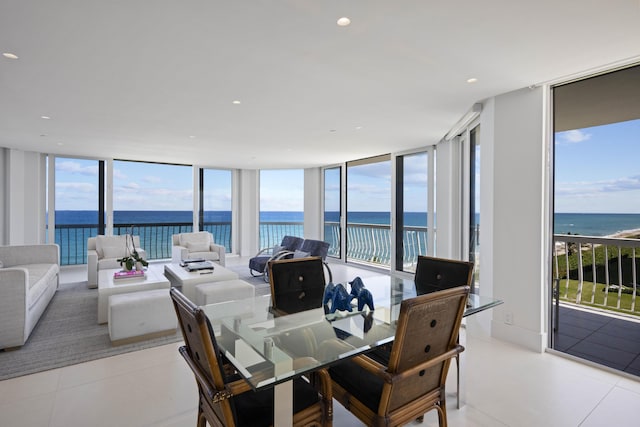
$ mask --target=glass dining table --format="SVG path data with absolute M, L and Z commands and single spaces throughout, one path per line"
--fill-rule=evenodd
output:
M 363 279 L 364 286 L 373 296 L 374 311 L 365 306 L 361 312 L 354 306 L 351 311 L 336 311 L 332 313 L 323 307 L 287 315 L 276 315 L 271 308 L 271 295 L 266 295 L 247 299 L 230 301 L 202 306 L 212 326 L 218 345 L 245 380 L 256 390 L 275 386 L 274 417 L 275 425 L 291 425 L 293 398 L 292 379 L 366 352 L 393 341 L 401 303 L 404 299 L 416 297 L 414 280 L 380 275 Z M 468 300 L 465 317 L 491 308 L 503 302 L 490 297 L 471 294 Z

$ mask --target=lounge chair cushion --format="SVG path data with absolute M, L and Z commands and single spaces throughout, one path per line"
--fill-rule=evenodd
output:
M 310 253 L 308 252 L 303 251 L 299 250 L 295 250 L 294 253 L 293 258 L 305 258 L 310 256 Z
M 98 254 L 98 258 L 119 258 L 125 256 L 126 248 L 126 236 L 122 235 L 114 236 L 106 236 L 100 235 L 96 237 L 96 250 Z

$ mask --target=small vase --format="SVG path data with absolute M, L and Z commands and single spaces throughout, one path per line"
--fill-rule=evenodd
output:
M 143 271 L 143 266 L 142 262 L 136 262 L 136 270 L 139 271 Z

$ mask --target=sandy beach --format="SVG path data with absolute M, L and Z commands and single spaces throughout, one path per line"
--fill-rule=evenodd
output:
M 625 230 L 605 237 L 614 238 L 631 238 L 636 239 L 640 238 L 640 229 L 633 229 L 629 230 Z

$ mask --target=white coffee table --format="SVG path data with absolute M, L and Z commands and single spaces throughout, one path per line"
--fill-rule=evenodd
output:
M 142 279 L 127 279 L 115 282 L 113 276 L 115 272 L 120 271 L 119 269 L 112 269 L 100 270 L 98 276 L 98 323 L 106 323 L 108 319 L 108 302 L 111 295 L 164 288 L 168 289 L 171 285 L 169 281 L 163 274 L 163 265 L 149 265 L 146 271 L 146 277 Z
M 238 274 L 216 263 L 213 271 L 193 272 L 188 271 L 177 263 L 171 263 L 165 265 L 164 269 L 165 275 L 170 281 L 172 286 L 181 287 L 181 291 L 190 301 L 195 301 L 196 293 L 195 288 L 197 284 L 225 281 L 230 280 L 234 280 L 239 278 Z

